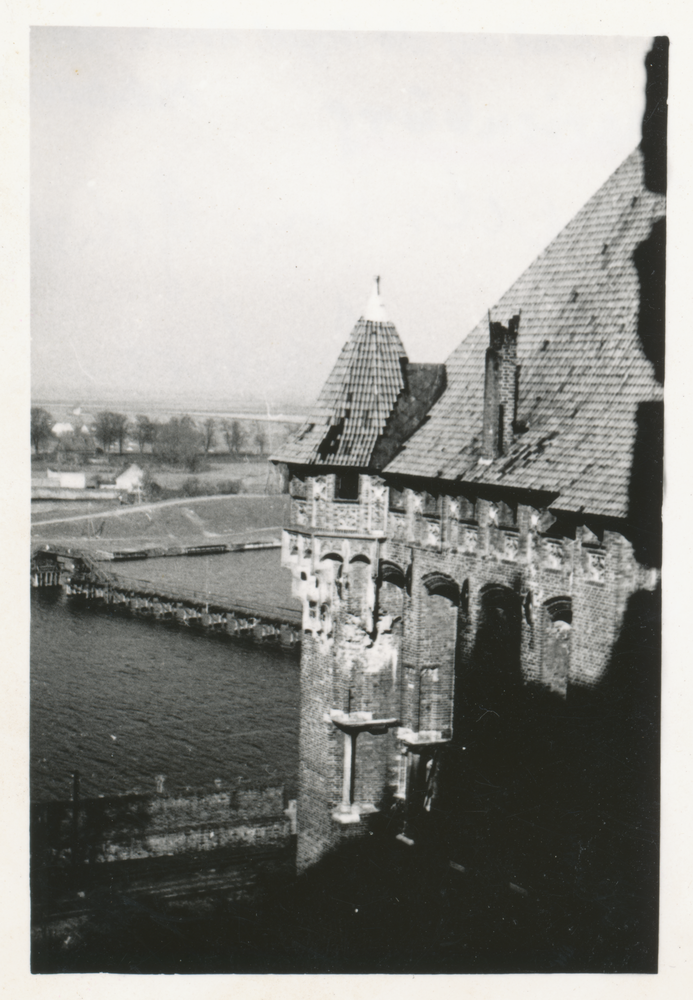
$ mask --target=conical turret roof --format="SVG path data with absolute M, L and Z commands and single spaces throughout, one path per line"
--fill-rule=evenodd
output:
M 298 464 L 316 464 L 367 467 L 377 441 L 405 384 L 403 366 L 406 361 L 406 352 L 394 325 L 387 318 L 377 279 L 365 311 L 356 324 L 320 394 L 313 413 L 295 436 L 275 458 L 280 461 Z

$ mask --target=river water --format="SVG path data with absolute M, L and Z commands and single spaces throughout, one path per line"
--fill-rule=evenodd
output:
M 79 769 L 83 796 L 155 791 L 157 775 L 165 775 L 165 791 L 214 790 L 216 779 L 223 789 L 284 784 L 290 796 L 296 796 L 298 737 L 299 657 L 275 649 L 242 644 L 221 635 L 209 635 L 169 623 L 135 618 L 102 604 L 87 605 L 56 590 L 32 590 L 31 651 L 31 796 L 33 801 L 70 797 L 73 771 Z

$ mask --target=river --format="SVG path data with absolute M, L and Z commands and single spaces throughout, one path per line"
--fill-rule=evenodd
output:
M 56 589 L 31 591 L 31 796 L 34 801 L 70 797 L 73 771 L 79 769 L 83 796 L 155 791 L 157 775 L 165 775 L 165 791 L 174 793 L 190 789 L 213 791 L 217 780 L 223 788 L 284 784 L 290 797 L 296 794 L 298 752 L 299 658 L 278 649 L 241 644 L 223 635 L 204 634 L 174 624 L 132 617 L 105 605 L 86 605 Z

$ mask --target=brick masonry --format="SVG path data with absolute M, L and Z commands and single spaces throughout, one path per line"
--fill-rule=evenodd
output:
M 300 775 L 298 814 L 298 868 L 306 868 L 343 839 L 365 834 L 373 811 L 390 809 L 405 796 L 407 759 L 433 741 L 463 739 L 465 699 L 487 702 L 527 689 L 544 690 L 566 701 L 576 691 L 595 687 L 605 672 L 629 596 L 636 590 L 655 589 L 657 574 L 638 565 L 626 534 L 574 519 L 562 527 L 548 511 L 515 501 L 441 494 L 435 505 L 419 490 L 406 487 L 395 512 L 387 511 L 387 483 L 362 474 L 358 503 L 353 503 L 355 531 L 334 530 L 342 503 L 334 500 L 334 476 L 308 477 L 307 498 L 313 503 L 310 526 L 296 521 L 285 533 L 284 563 L 293 569 L 295 593 L 303 598 L 306 629 L 302 651 Z M 344 798 L 345 736 L 330 718 L 333 713 L 372 713 L 372 719 L 396 719 L 398 724 L 375 736 L 363 731 L 356 738 L 352 807 L 357 819 L 346 823 L 334 818 Z

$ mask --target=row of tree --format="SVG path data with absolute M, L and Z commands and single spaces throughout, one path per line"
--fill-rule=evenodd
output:
M 218 423 L 210 416 L 199 427 L 190 416 L 174 417 L 164 423 L 154 421 L 144 414 L 138 415 L 134 423 L 130 423 L 125 415 L 109 411 L 103 411 L 97 414 L 93 428 L 93 437 L 106 453 L 116 446 L 121 455 L 128 439 L 135 439 L 142 454 L 148 447 L 160 460 L 173 464 L 182 464 L 192 468 L 202 454 L 207 455 L 216 444 L 217 434 L 221 434 L 230 454 L 239 456 L 250 443 L 246 431 L 238 420 L 222 420 Z M 34 407 L 31 411 L 31 443 L 37 455 L 53 437 L 54 419 L 44 408 Z M 267 435 L 261 425 L 256 428 L 253 443 L 260 454 L 265 454 L 267 446 Z

